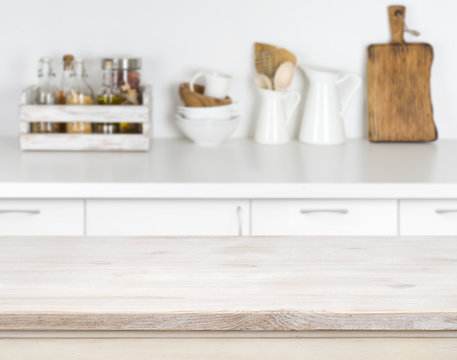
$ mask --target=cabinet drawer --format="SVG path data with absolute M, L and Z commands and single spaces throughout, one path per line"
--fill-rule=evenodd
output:
M 400 203 L 400 234 L 406 236 L 453 236 L 457 235 L 457 200 L 402 200 Z
M 84 200 L 0 200 L 0 236 L 84 236 Z
M 304 200 L 258 200 L 252 202 L 252 235 L 284 235 L 288 236 L 303 235 L 315 235 L 330 236 L 347 235 L 366 236 L 370 235 L 391 236 L 397 234 L 397 202 L 393 200 Z
M 159 200 L 87 200 L 87 235 L 92 236 L 195 236 L 215 235 L 226 236 L 249 235 L 249 212 L 248 201 Z

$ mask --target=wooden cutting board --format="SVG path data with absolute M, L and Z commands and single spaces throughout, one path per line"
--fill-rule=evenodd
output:
M 433 111 L 430 90 L 430 75 L 433 58 L 433 49 L 431 45 L 424 43 L 406 43 L 403 36 L 404 30 L 405 6 L 391 6 L 388 8 L 392 40 L 390 44 L 376 44 L 368 47 L 367 73 L 367 90 L 369 133 L 369 140 L 373 142 L 422 142 L 433 141 L 437 139 L 437 130 L 433 118 Z

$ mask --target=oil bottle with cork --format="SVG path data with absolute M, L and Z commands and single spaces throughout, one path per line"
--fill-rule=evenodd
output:
M 33 103 L 39 105 L 55 105 L 58 101 L 58 89 L 56 83 L 55 74 L 52 67 L 52 60 L 48 58 L 41 58 L 39 62 L 39 67 L 38 74 L 39 80 L 33 91 Z M 31 123 L 31 133 L 57 133 L 62 132 L 61 124 L 53 122 L 37 122 Z
M 63 68 L 59 90 L 59 104 L 63 105 L 66 104 L 67 98 L 71 85 L 71 78 L 74 67 L 73 64 L 74 56 L 70 54 L 63 55 Z
M 83 59 L 76 59 L 74 62 L 74 68 L 71 75 L 70 88 L 66 97 L 66 105 L 93 105 L 93 92 L 86 80 L 87 76 Z M 67 125 L 67 133 L 92 133 L 92 128 L 91 123 L 87 122 L 69 122 Z

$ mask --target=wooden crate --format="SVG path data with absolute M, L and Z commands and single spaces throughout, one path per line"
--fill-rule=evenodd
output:
M 142 92 L 143 104 L 137 106 L 101 105 L 32 105 L 31 88 L 27 88 L 22 95 L 19 110 L 20 132 L 20 146 L 22 150 L 79 151 L 149 151 L 152 114 L 152 86 L 145 86 Z M 58 122 L 63 123 L 74 122 L 109 123 L 142 123 L 142 134 L 47 134 L 31 133 L 30 129 L 33 122 Z

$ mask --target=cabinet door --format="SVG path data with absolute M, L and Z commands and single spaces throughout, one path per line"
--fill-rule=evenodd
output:
M 84 236 L 84 200 L 25 200 L 0 200 L 0 236 Z
M 297 236 L 301 235 L 324 236 L 392 236 L 397 235 L 397 202 L 393 200 L 257 200 L 252 202 L 252 235 L 256 236 L 267 235 L 274 235 Z
M 209 235 L 220 236 L 230 236 L 249 235 L 249 201 L 184 200 L 88 200 L 86 212 L 87 230 L 87 236 L 202 236 Z
M 406 236 L 453 236 L 457 235 L 457 200 L 402 200 L 400 203 L 400 234 Z

